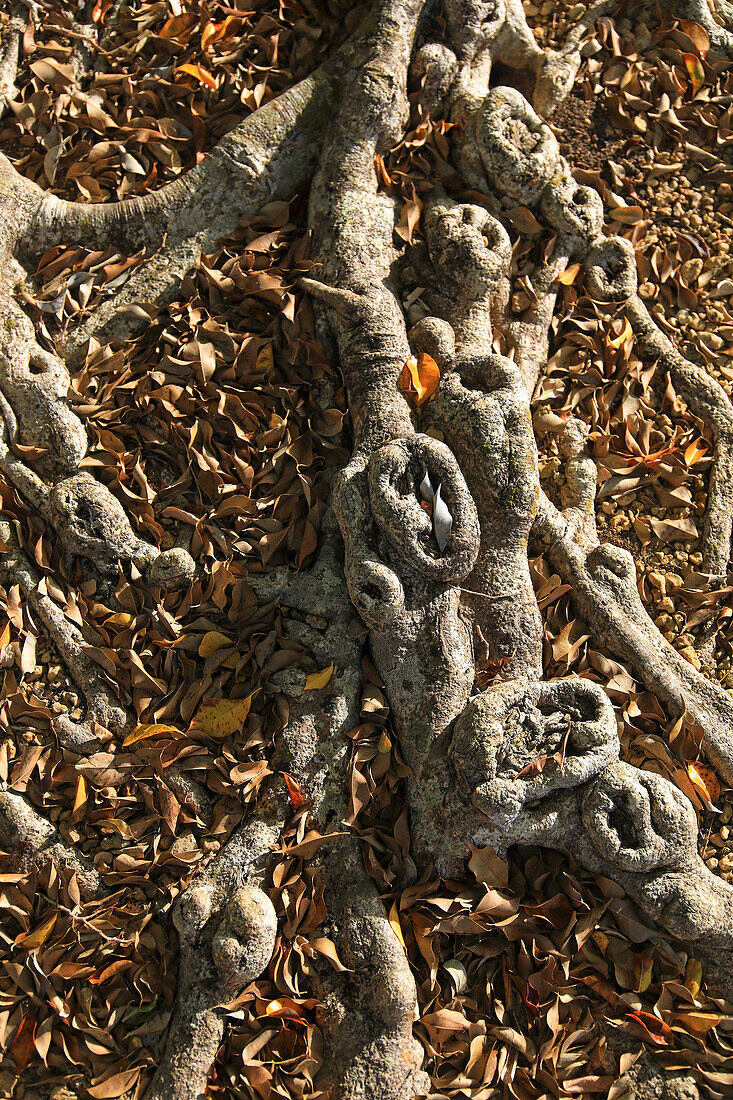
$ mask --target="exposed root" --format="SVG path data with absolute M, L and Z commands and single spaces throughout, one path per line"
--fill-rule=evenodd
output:
M 701 546 L 705 568 L 719 584 L 725 581 L 731 550 L 731 535 L 733 528 L 733 404 L 718 382 L 702 368 L 685 359 L 657 327 L 640 298 L 634 293 L 625 304 L 625 311 L 642 350 L 651 358 L 658 359 L 669 372 L 677 391 L 695 413 L 701 417 L 712 429 L 715 446 L 709 484 Z
M 28 23 L 29 10 L 36 5 L 29 3 L 14 3 L 0 30 L 0 118 L 4 115 L 9 101 L 14 99 L 17 94 L 16 81 L 22 38 Z
M 384 906 L 364 869 L 357 840 L 347 837 L 330 854 L 323 869 L 339 956 L 348 973 L 322 973 L 319 979 L 320 1020 L 329 1055 L 317 1084 L 334 1100 L 355 1100 L 364 1096 L 394 1100 L 409 1100 L 430 1090 L 430 1080 L 421 1068 L 425 1052 L 411 1033 L 416 1016 L 415 987 L 409 962 L 385 915 Z
M 53 641 L 86 700 L 86 716 L 83 722 L 75 723 L 63 714 L 55 718 L 53 726 L 63 746 L 82 753 L 111 739 L 111 731 L 122 732 L 129 726 L 127 715 L 115 696 L 100 676 L 96 665 L 87 658 L 84 652 L 85 642 L 81 633 L 44 591 L 37 571 L 20 548 L 9 524 L 3 522 L 0 526 L 0 536 L 9 548 L 0 561 L 0 571 L 10 582 L 18 585 L 29 607 L 37 616 Z
M 38 813 L 25 797 L 0 785 L 0 844 L 12 850 L 16 850 L 22 864 L 33 863 L 42 866 L 49 863 L 64 866 L 75 872 L 81 893 L 92 898 L 101 897 L 108 893 L 96 868 L 77 851 L 74 846 L 66 842 L 54 826 Z
M 154 193 L 113 203 L 87 204 L 69 202 L 43 192 L 38 186 L 20 176 L 6 158 L 0 156 L 0 178 L 12 192 L 15 202 L 27 209 L 27 218 L 18 226 L 20 251 L 32 248 L 36 254 L 60 242 L 80 239 L 91 247 L 115 246 L 133 251 L 145 246 L 157 248 L 166 240 L 174 244 L 207 231 L 212 241 L 232 230 L 246 211 L 256 211 L 275 196 L 292 193 L 313 172 L 320 136 L 324 131 L 343 69 L 350 59 L 352 47 L 350 43 L 315 73 L 254 113 L 228 134 L 197 167 Z
M 206 1090 L 207 1079 L 224 1032 L 224 1019 L 219 1007 L 234 998 L 246 984 L 260 976 L 271 959 L 277 932 L 277 917 L 269 897 L 261 888 L 266 859 L 279 834 L 276 826 L 259 822 L 239 828 L 201 876 L 197 876 L 178 901 L 172 915 L 179 937 L 180 956 L 176 1004 L 163 1057 L 146 1094 L 146 1100 L 199 1100 Z
M 150 583 L 171 586 L 188 582 L 194 574 L 194 562 L 184 550 L 161 551 L 135 534 L 122 507 L 106 487 L 78 467 L 89 446 L 84 426 L 70 407 L 67 396 L 71 380 L 62 360 L 38 346 L 30 321 L 15 302 L 10 301 L 0 345 L 0 468 L 32 506 L 55 528 L 67 553 L 90 559 L 102 573 L 114 569 L 119 560 L 133 562 Z M 50 485 L 10 449 L 15 441 L 41 450 L 38 466 L 41 475 L 51 481 Z
M 622 763 L 612 706 L 598 685 L 578 678 L 543 682 L 541 621 L 529 577 L 526 542 L 533 529 L 556 569 L 572 584 L 578 611 L 674 714 L 684 710 L 703 729 L 703 747 L 720 772 L 733 783 L 733 699 L 699 674 L 661 637 L 642 607 L 630 554 L 598 543 L 593 517 L 595 474 L 582 427 L 572 422 L 560 444 L 568 469 L 561 513 L 541 493 L 528 401 L 547 352 L 558 274 L 573 257 L 584 263 L 593 297 L 622 305 L 645 352 L 663 361 L 683 398 L 714 428 L 716 453 L 704 539 L 710 572 L 726 572 L 733 510 L 732 410 L 722 391 L 664 340 L 638 298 L 633 252 L 625 240 L 604 237 L 602 201 L 591 188 L 577 187 L 548 127 L 517 91 L 488 87 L 492 62 L 531 67 L 536 76 L 535 105 L 544 114 L 568 91 L 577 70 L 578 29 L 562 56 L 540 50 L 530 33 L 519 1 L 449 0 L 447 16 L 451 49 L 422 51 L 428 107 L 452 92 L 458 155 L 471 186 L 483 189 L 493 213 L 435 192 L 426 203 L 426 247 L 414 251 L 434 314 L 406 332 L 397 279 L 394 200 L 378 191 L 374 157 L 400 135 L 406 110 L 406 75 L 423 0 L 379 0 L 350 51 L 233 132 L 195 171 L 151 198 L 98 209 L 58 203 L 4 171 L 13 197 L 32 218 L 35 248 L 79 234 L 88 242 L 158 243 L 167 231 L 181 263 L 250 208 L 308 176 L 328 117 L 329 137 L 312 187 L 310 217 L 319 277 L 303 283 L 326 306 L 355 424 L 353 456 L 334 488 L 333 509 L 346 549 L 342 573 L 330 516 L 320 559 L 310 576 L 253 576 L 254 592 L 290 607 L 289 634 L 334 671 L 324 688 L 305 691 L 301 670 L 283 669 L 268 681 L 290 713 L 276 750 L 303 791 L 318 829 L 339 834 L 346 815 L 347 732 L 358 721 L 361 649 L 347 594 L 366 625 L 410 774 L 408 788 L 415 859 L 449 877 L 462 874 L 466 845 L 540 843 L 571 854 L 583 867 L 615 878 L 647 914 L 720 966 L 724 992 L 733 991 L 733 889 L 711 874 L 698 857 L 695 811 L 671 782 Z M 408 962 L 360 861 L 357 841 L 333 836 L 321 863 L 330 930 L 347 971 L 320 962 L 316 981 L 328 1054 L 322 1085 L 335 1100 L 405 1100 L 430 1088 L 412 1032 L 417 997 Z M 241 828 L 181 897 L 174 916 L 181 947 L 178 999 L 163 1060 L 150 1086 L 147 1100 L 200 1100 L 223 1033 L 222 1006 L 268 966 L 277 930 L 274 909 L 262 888 L 268 854 L 282 826 L 274 816 Z M 54 356 L 36 374 L 21 323 L 22 355 L 9 343 L 0 375 L 0 407 L 6 426 L 0 465 L 33 505 L 101 568 L 124 556 L 153 579 L 190 568 L 182 557 L 150 561 L 115 500 L 77 468 L 87 440 L 65 399 L 67 376 Z M 49 631 L 88 699 L 87 723 L 58 725 L 61 742 L 80 751 L 124 727 L 127 716 L 84 656 L 81 637 L 51 600 L 7 527 L 0 534 L 10 547 L 2 567 Z M 531 307 L 520 317 L 510 312 L 510 240 L 501 222 L 502 196 L 539 211 L 558 234 L 554 251 L 534 275 Z M 65 859 L 80 874 L 92 872 L 25 801 L 8 792 L 0 798 L 5 834 L 47 858 Z M 412 348 L 433 354 L 442 372 L 438 393 L 414 417 L 396 382 Z M 19 462 L 12 441 L 31 438 L 38 410 L 52 444 L 38 473 Z M 156 295 L 167 285 L 162 254 L 145 274 Z M 505 336 L 514 360 L 492 352 L 495 329 Z M 334 118 L 329 98 L 338 87 L 343 94 Z
M 318 968 L 317 989 L 322 1006 L 319 1020 L 326 1042 L 326 1063 L 317 1083 L 335 1100 L 354 1100 L 366 1096 L 388 1100 L 406 1100 L 429 1090 L 429 1079 L 421 1072 L 422 1050 L 411 1034 L 416 1012 L 416 991 L 407 959 L 394 934 L 376 890 L 365 872 L 357 838 L 345 834 L 327 846 L 321 859 L 329 926 L 346 972 L 336 972 L 325 962 Z M 311 818 L 322 831 L 341 831 L 347 811 L 347 772 L 349 752 L 345 735 L 359 720 L 361 644 L 349 632 L 352 609 L 337 551 L 338 532 L 330 512 L 317 562 L 308 575 L 279 572 L 249 579 L 262 599 L 276 598 L 285 606 L 329 622 L 329 627 L 318 631 L 292 617 L 289 621 L 290 635 L 308 646 L 316 662 L 334 661 L 334 674 L 325 689 L 301 693 L 283 684 L 289 695 L 289 720 L 281 736 L 288 769 L 308 797 Z
M 727 692 L 696 670 L 665 640 L 648 615 L 641 601 L 636 584 L 636 572 L 632 556 L 619 547 L 576 539 L 574 525 L 556 510 L 543 494 L 534 533 L 544 546 L 550 561 L 564 580 L 572 585 L 575 605 L 580 615 L 593 625 L 594 636 L 612 652 L 628 662 L 645 685 L 674 716 L 684 713 L 701 729 L 702 747 L 711 762 L 730 783 L 733 778 L 733 702 Z

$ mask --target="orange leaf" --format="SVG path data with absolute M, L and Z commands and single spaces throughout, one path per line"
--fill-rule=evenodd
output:
M 296 1001 L 288 997 L 281 997 L 270 1002 L 266 1005 L 264 1011 L 265 1015 L 288 1019 L 293 1019 L 305 1023 L 300 1009 Z
M 682 56 L 692 87 L 693 96 L 696 95 L 705 82 L 705 75 L 703 66 L 699 58 L 691 53 L 683 53 Z
M 570 285 L 574 282 L 576 277 L 579 272 L 581 267 L 580 263 L 574 263 L 566 269 L 557 277 L 557 281 L 564 285 Z
M 227 16 L 223 21 L 217 24 L 213 23 L 208 23 L 202 32 L 201 37 L 201 46 L 202 50 L 206 49 L 210 44 L 217 42 L 228 36 L 230 28 L 237 21 L 236 17 L 231 16 Z
M 404 365 L 398 380 L 398 388 L 419 407 L 427 401 L 437 389 L 440 381 L 440 371 L 434 359 L 425 352 L 420 352 L 417 360 L 413 355 L 409 356 Z
M 19 1072 L 23 1070 L 33 1056 L 35 1048 L 35 1041 L 36 1017 L 34 1009 L 31 1007 L 26 1015 L 22 1020 L 11 1042 L 7 1052 L 8 1056 L 14 1063 Z
M 710 47 L 710 40 L 708 35 L 703 26 L 698 23 L 686 20 L 679 20 L 680 27 L 693 41 L 698 51 L 700 57 L 704 58 L 708 52 Z
M 652 1014 L 644 1011 L 628 1012 L 628 1017 L 640 1025 L 650 1040 L 657 1045 L 667 1045 L 670 1040 L 674 1038 L 672 1030 L 668 1025 Z
M 173 72 L 182 72 L 195 78 L 202 84 L 215 91 L 217 86 L 215 77 L 200 66 L 192 64 L 184 64 L 175 68 Z
M 184 13 L 186 14 L 175 15 L 168 19 L 163 25 L 158 32 L 159 37 L 167 39 L 174 39 L 180 36 L 190 37 L 190 35 L 199 22 L 199 17 L 191 13 Z
M 687 773 L 693 785 L 709 803 L 715 803 L 720 795 L 721 789 L 719 781 L 711 768 L 703 763 L 697 762 L 687 764 Z
M 296 810 L 300 809 L 306 801 L 302 791 L 300 786 L 288 773 L 284 772 L 282 774 L 293 806 Z
M 704 443 L 700 440 L 695 440 L 687 446 L 684 452 L 684 459 L 687 466 L 690 467 L 694 465 L 702 458 L 707 456 L 707 449 Z

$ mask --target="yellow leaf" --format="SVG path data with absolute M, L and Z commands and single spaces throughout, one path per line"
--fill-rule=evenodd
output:
M 105 620 L 105 625 L 110 625 L 108 624 L 124 627 L 129 626 L 133 620 L 133 616 L 127 613 L 114 613 Z
M 633 337 L 633 331 L 627 318 L 625 320 L 624 328 L 619 336 L 613 338 L 609 337 L 609 345 L 617 350 L 625 341 Z
M 600 930 L 597 930 L 592 933 L 592 937 L 602 954 L 604 954 L 609 945 L 610 941 L 608 936 Z
M 200 706 L 190 725 L 189 730 L 196 730 L 213 739 L 224 738 L 239 730 L 249 714 L 253 692 L 245 698 L 236 700 L 221 698 L 209 699 Z
M 307 676 L 305 684 L 305 690 L 315 690 L 320 689 L 326 686 L 332 677 L 334 669 L 333 662 L 328 667 L 318 672 L 312 673 Z
M 392 746 L 391 741 L 385 730 L 383 730 L 378 741 L 377 746 L 378 752 L 383 753 L 388 753 Z
M 200 66 L 192 64 L 184 64 L 175 68 L 173 72 L 181 72 L 194 77 L 202 84 L 215 91 L 217 85 L 214 76 Z
M 676 1015 L 675 1022 L 686 1026 L 694 1032 L 705 1033 L 718 1025 L 724 1018 L 721 1014 L 706 1012 L 691 1011 L 689 1012 L 681 1012 Z
M 557 277 L 557 281 L 564 285 L 570 285 L 574 282 L 581 267 L 581 263 L 574 263 L 564 271 Z
M 20 946 L 29 951 L 34 949 L 43 945 L 49 937 L 57 919 L 57 912 L 53 912 L 35 929 L 17 937 L 14 942 L 14 946 Z
M 83 818 L 87 800 L 87 786 L 86 781 L 83 775 L 78 775 L 76 781 L 75 795 L 71 818 L 72 823 L 76 823 Z
M 687 446 L 684 452 L 684 459 L 687 466 L 690 467 L 694 465 L 702 458 L 707 456 L 707 449 L 704 443 L 700 440 L 695 440 Z
M 1 648 L 9 643 L 11 639 L 10 623 L 6 622 L 0 633 L 0 648 Z
M 649 988 L 652 979 L 653 963 L 652 959 L 645 955 L 635 957 L 635 989 L 639 992 L 644 992 Z
M 682 56 L 692 87 L 693 96 L 696 95 L 705 82 L 705 75 L 703 66 L 700 60 L 693 53 L 683 53 Z
M 700 792 L 708 802 L 715 803 L 719 796 L 721 791 L 720 784 L 715 774 L 710 767 L 699 762 L 687 764 L 687 771 L 689 778 L 696 790 Z
M 693 997 L 697 997 L 701 987 L 703 973 L 703 969 L 701 963 L 697 959 L 690 957 L 686 965 L 685 984 Z
M 438 387 L 440 380 L 440 372 L 435 360 L 425 352 L 420 352 L 417 359 L 413 356 L 409 356 L 404 365 L 398 380 L 398 388 L 419 407 L 431 397 Z
M 272 343 L 268 341 L 259 351 L 256 358 L 255 370 L 265 372 L 272 370 L 274 366 L 274 356 Z
M 123 741 L 123 747 L 127 747 L 144 740 L 159 737 L 179 737 L 183 735 L 180 730 L 173 726 L 165 724 L 138 724 Z
M 126 839 L 133 839 L 133 833 L 128 823 L 124 819 L 110 818 L 101 822 L 102 831 L 109 832 L 116 832 L 122 837 Z
M 393 901 L 388 917 L 389 922 L 397 938 L 405 951 L 406 951 L 406 946 L 399 918 L 397 903 Z
M 217 631 L 210 631 L 204 634 L 200 643 L 198 652 L 200 657 L 208 658 L 221 648 L 230 647 L 235 643 L 229 637 Z

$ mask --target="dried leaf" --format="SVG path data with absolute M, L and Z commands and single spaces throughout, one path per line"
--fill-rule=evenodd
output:
M 199 82 L 212 90 L 216 90 L 217 84 L 215 77 L 209 72 L 198 65 L 192 64 L 184 64 L 175 68 L 173 72 L 181 72 L 191 76 L 198 80 Z
M 299 784 L 287 772 L 281 772 L 292 804 L 295 810 L 299 809 L 305 804 L 306 800 Z
M 14 942 L 14 946 L 21 946 L 27 951 L 33 950 L 43 945 L 48 939 L 58 918 L 58 913 L 54 911 L 51 913 L 34 929 L 17 937 Z
M 35 1049 L 36 1014 L 32 1006 L 22 1020 L 8 1048 L 7 1054 L 19 1073 L 27 1066 L 33 1056 Z
M 426 352 L 420 352 L 417 358 L 409 356 L 404 365 L 398 380 L 398 388 L 418 407 L 422 406 L 437 390 L 440 380 L 440 371 L 435 361 Z
M 703 969 L 701 964 L 697 959 L 690 957 L 687 962 L 685 976 L 685 984 L 692 996 L 696 998 L 700 991 L 703 975 Z
M 198 652 L 200 657 L 207 658 L 211 656 L 220 649 L 233 646 L 234 642 L 227 636 L 217 631 L 209 631 L 204 634 L 200 643 Z
M 389 909 L 388 919 L 395 935 L 402 946 L 403 950 L 407 951 L 406 945 L 399 917 L 399 912 L 396 900 Z
M 693 97 L 697 94 L 705 82 L 705 75 L 703 66 L 699 58 L 690 53 L 683 53 L 682 56 L 691 83 Z
M 254 692 L 245 698 L 236 700 L 227 699 L 222 697 L 209 699 L 200 706 L 191 723 L 188 731 L 195 730 L 213 739 L 224 738 L 234 733 L 241 728 L 249 713 Z
M 693 785 L 709 804 L 716 803 L 720 796 L 721 786 L 714 771 L 707 765 L 700 762 L 691 762 L 686 765 L 688 775 Z
M 628 340 L 633 339 L 633 331 L 628 319 L 625 317 L 623 327 L 621 333 L 617 336 L 613 337 L 609 337 L 608 342 L 611 347 L 615 349 L 619 348 Z
M 441 552 L 445 551 L 449 541 L 452 529 L 453 519 L 451 514 L 441 495 L 441 486 L 439 485 L 436 492 L 433 504 L 433 526 L 436 540 Z
M 138 743 L 141 741 L 157 738 L 178 738 L 183 736 L 182 732 L 174 726 L 166 724 L 138 724 L 126 737 L 122 743 L 125 748 Z
M 324 688 L 328 684 L 332 677 L 334 670 L 333 661 L 329 666 L 318 672 L 311 673 L 306 677 L 305 686 L 305 690 L 316 690 Z
M 562 272 L 557 278 L 558 282 L 564 285 L 572 285 L 581 269 L 581 263 L 574 263 Z

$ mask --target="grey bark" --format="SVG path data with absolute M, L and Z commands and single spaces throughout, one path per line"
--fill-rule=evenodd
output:
M 258 597 L 325 618 L 327 629 L 298 628 L 316 658 L 336 666 L 327 688 L 292 697 L 281 749 L 310 803 L 311 820 L 323 831 L 339 832 L 347 807 L 348 730 L 358 722 L 360 646 L 348 623 L 359 614 L 386 690 L 403 753 L 412 771 L 408 786 L 414 860 L 453 878 L 463 875 L 466 845 L 537 843 L 571 854 L 584 867 L 615 879 L 650 917 L 705 956 L 722 990 L 733 991 L 733 889 L 710 873 L 696 853 L 696 818 L 688 800 L 668 781 L 621 762 L 612 705 L 597 684 L 575 678 L 543 680 L 540 616 L 530 580 L 526 546 L 531 536 L 542 542 L 598 640 L 625 658 L 673 715 L 684 706 L 705 731 L 705 751 L 724 777 L 733 782 L 733 706 L 728 696 L 683 660 L 661 637 L 640 603 L 631 556 L 598 542 L 594 519 L 595 467 L 585 451 L 585 428 L 571 421 L 561 442 L 567 463 L 568 496 L 559 511 L 541 493 L 529 402 L 546 360 L 558 275 L 572 260 L 582 263 L 595 298 L 623 305 L 643 354 L 662 361 L 687 402 L 713 429 L 715 451 L 703 545 L 709 572 L 722 576 L 728 564 L 733 510 L 733 408 L 720 387 L 665 340 L 637 296 L 634 254 L 625 240 L 604 236 L 602 198 L 590 187 L 577 187 L 545 120 L 576 79 L 582 35 L 609 3 L 593 6 L 560 53 L 539 49 L 517 0 L 445 0 L 446 42 L 416 45 L 424 0 L 377 0 L 353 41 L 314 75 L 240 124 L 197 169 L 154 195 L 107 207 L 65 203 L 44 194 L 0 159 L 0 230 L 6 322 L 0 337 L 0 468 L 72 551 L 87 556 L 100 572 L 129 559 L 152 584 L 186 583 L 194 567 L 184 550 L 160 554 L 137 537 L 113 495 L 78 468 L 88 446 L 83 427 L 67 403 L 67 362 L 43 350 L 12 293 L 26 259 L 61 239 L 133 247 L 166 245 L 125 292 L 164 302 L 191 261 L 245 214 L 309 181 L 315 278 L 303 279 L 327 322 L 348 396 L 353 429 L 353 456 L 336 480 L 317 564 L 308 575 L 252 577 Z M 352 836 L 343 834 L 328 849 L 323 866 L 329 921 L 346 972 L 319 971 L 320 1020 L 329 1053 L 321 1084 L 335 1100 L 405 1100 L 430 1088 L 412 1028 L 416 1010 L 415 982 Z M 277 931 L 274 911 L 265 891 L 268 850 L 278 836 L 285 810 L 274 789 L 270 818 L 243 827 L 183 894 L 174 913 L 180 941 L 179 991 L 164 1058 L 149 1088 L 148 1100 L 198 1100 L 223 1033 L 222 1004 L 267 967 Z M 425 109 L 443 108 L 455 122 L 454 159 L 484 203 L 457 203 L 436 186 L 424 208 L 425 241 L 406 257 L 423 282 L 431 314 L 408 332 L 403 309 L 395 201 L 379 188 L 374 162 L 404 131 L 411 59 Z M 43 590 L 42 582 L 6 524 L 4 570 L 54 639 L 88 700 L 85 722 L 57 724 L 60 742 L 79 754 L 126 728 L 130 719 L 84 657 L 78 633 Z M 525 203 L 557 233 L 554 251 L 534 276 L 534 307 L 518 322 L 508 312 L 511 252 L 502 201 Z M 73 867 L 89 894 L 104 891 L 98 875 L 27 803 L 6 791 L 0 795 L 2 836 Z M 413 412 L 396 385 L 408 355 L 421 351 L 433 356 L 442 373 L 438 391 L 422 409 Z M 72 364 L 87 336 L 126 336 L 126 322 L 107 308 L 64 351 Z M 535 74 L 532 105 L 515 88 L 490 86 L 494 61 Z M 729 42 L 703 3 L 678 8 L 704 23 L 717 49 Z M 43 440 L 48 454 L 36 470 L 23 464 L 12 445 Z M 504 680 L 477 691 L 475 674 L 490 663 L 503 668 Z M 492 351 L 497 328 L 511 347 L 512 359 Z

